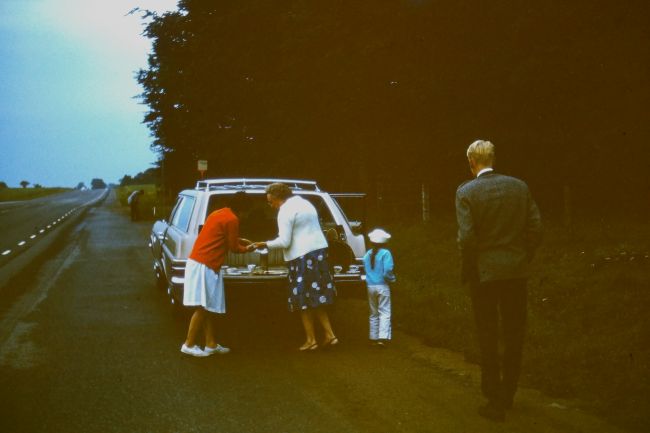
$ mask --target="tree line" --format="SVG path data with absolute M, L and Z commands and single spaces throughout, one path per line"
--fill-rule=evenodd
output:
M 161 182 L 160 175 L 160 167 L 152 167 L 142 172 L 140 172 L 133 176 L 126 174 L 120 179 L 119 185 L 122 186 L 140 185 L 147 184 L 158 184 Z
M 379 185 L 405 181 L 426 185 L 434 206 L 452 209 L 454 188 L 469 176 L 464 151 L 475 138 L 491 139 L 497 147 L 498 170 L 524 178 L 545 209 L 561 209 L 569 191 L 578 208 L 648 211 L 649 182 L 646 144 L 650 138 L 647 103 L 650 99 L 648 34 L 643 18 L 649 10 L 645 2 L 630 0 L 623 9 L 604 0 L 574 2 L 569 6 L 559 0 L 533 4 L 526 2 L 437 1 L 417 0 L 378 2 L 374 0 L 311 2 L 292 0 L 265 1 L 257 0 L 180 0 L 176 11 L 163 14 L 146 13 L 146 34 L 154 43 L 147 67 L 137 73 L 142 102 L 149 107 L 144 119 L 153 134 L 152 148 L 159 153 L 162 182 L 173 191 L 192 185 L 197 177 L 196 160 L 208 160 L 208 176 L 315 178 L 330 190 L 359 190 L 375 194 Z
M 22 189 L 26 188 L 31 184 L 29 181 L 23 180 L 19 183 Z M 7 189 L 8 187 L 7 183 L 3 181 L 0 181 L 0 189 Z M 37 183 L 33 185 L 33 188 L 43 188 L 42 184 Z

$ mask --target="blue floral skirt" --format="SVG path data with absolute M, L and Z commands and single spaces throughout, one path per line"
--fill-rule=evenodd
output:
M 289 262 L 289 273 L 288 277 L 289 281 L 288 306 L 290 311 L 294 311 L 305 310 L 309 308 L 317 308 L 326 305 L 333 304 L 336 293 L 333 279 L 331 275 L 327 261 L 327 248 L 312 251 Z

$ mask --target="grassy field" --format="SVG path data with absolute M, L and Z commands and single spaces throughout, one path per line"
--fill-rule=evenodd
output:
M 53 194 L 69 191 L 71 188 L 2 188 L 0 191 L 0 202 L 9 201 L 17 201 L 28 200 Z
M 545 240 L 534 261 L 534 271 L 529 283 L 529 320 L 522 381 L 524 385 L 538 389 L 552 396 L 579 400 L 584 408 L 598 413 L 627 428 L 644 432 L 650 424 L 650 326 L 647 309 L 650 304 L 650 226 L 648 222 L 611 222 L 600 220 L 578 222 L 571 230 L 551 225 L 545 229 Z M 468 361 L 477 362 L 478 354 L 474 338 L 474 327 L 467 289 L 459 284 L 459 260 L 455 242 L 456 226 L 454 218 L 450 216 L 424 225 L 394 225 L 392 246 L 397 267 L 398 283 L 393 287 L 395 325 L 413 334 L 420 335 L 429 345 L 448 348 L 464 353 Z
M 167 206 L 162 206 L 160 203 L 158 190 L 154 184 L 147 184 L 145 185 L 133 185 L 116 187 L 115 191 L 117 199 L 121 206 L 123 206 L 126 211 L 129 211 L 128 198 L 131 193 L 136 190 L 144 190 L 144 195 L 140 197 L 139 203 L 140 209 L 140 214 L 142 219 L 150 220 L 167 218 L 171 209 Z

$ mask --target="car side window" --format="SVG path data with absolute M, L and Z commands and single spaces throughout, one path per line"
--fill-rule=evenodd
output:
M 174 220 L 175 216 L 179 209 L 180 205 L 183 200 L 183 198 L 182 196 L 178 198 L 177 201 L 171 211 L 169 218 L 170 223 Z
M 176 227 L 180 230 L 186 232 L 188 231 L 191 216 L 195 201 L 194 197 L 188 196 L 181 196 L 177 205 L 175 211 L 172 216 L 171 224 Z

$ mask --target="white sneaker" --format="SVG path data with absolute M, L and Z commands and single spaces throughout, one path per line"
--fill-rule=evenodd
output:
M 217 346 L 213 348 L 205 347 L 204 351 L 207 355 L 220 354 L 222 355 L 230 352 L 230 349 L 221 345 L 217 344 Z
M 180 350 L 181 352 L 186 354 L 189 355 L 197 357 L 205 357 L 209 356 L 209 353 L 204 352 L 199 346 L 187 347 L 186 344 L 183 344 Z

